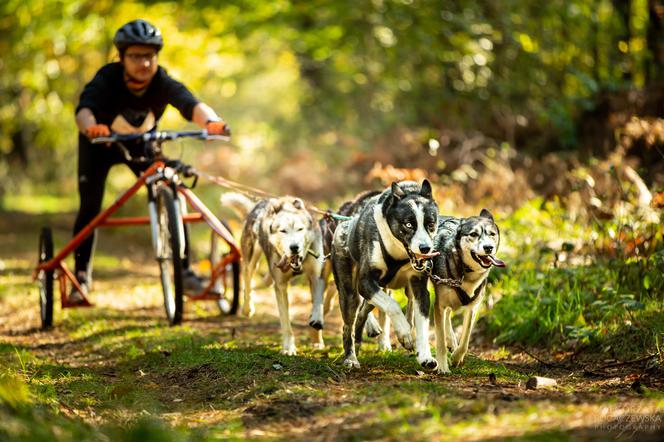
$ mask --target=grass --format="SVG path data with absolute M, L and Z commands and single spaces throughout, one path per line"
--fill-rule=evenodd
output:
M 597 253 L 589 254 L 588 247 L 594 243 L 588 238 L 599 237 L 596 233 L 618 228 L 604 225 L 593 230 L 576 225 L 562 215 L 559 209 L 551 206 L 538 207 L 532 205 L 524 207 L 502 223 L 509 245 L 526 242 L 510 262 L 511 269 L 495 271 L 492 275 L 492 290 L 501 299 L 486 318 L 487 329 L 499 344 L 515 344 L 563 349 L 573 349 L 583 346 L 618 355 L 624 359 L 659 352 L 659 343 L 664 342 L 664 321 L 661 316 L 664 305 L 664 250 L 661 232 L 653 238 L 655 252 L 646 256 L 607 257 Z M 566 262 L 576 259 L 584 264 Z
M 528 270 L 521 273 L 515 282 L 508 275 L 496 281 L 496 290 L 502 292 L 502 298 L 492 313 L 489 323 L 489 330 L 495 334 L 498 343 L 519 343 L 528 345 L 561 346 L 569 345 L 617 346 L 621 353 L 628 353 L 632 356 L 656 351 L 657 341 L 664 335 L 664 324 L 658 316 L 662 309 L 662 298 L 657 291 L 640 290 L 626 279 L 619 277 L 618 273 L 630 264 L 608 262 L 579 268 L 550 269 L 546 271 Z M 646 270 L 634 269 L 634 273 L 644 273 L 659 283 L 663 278 L 658 272 L 662 265 L 656 263 L 658 259 L 651 259 L 651 266 Z
M 656 350 L 661 328 L 661 276 L 654 269 L 661 261 L 596 262 L 586 266 L 552 265 L 550 252 L 539 252 L 552 231 L 561 234 L 552 216 L 524 222 L 531 208 L 518 219 L 502 221 L 509 270 L 493 274 L 490 291 L 499 299 L 490 314 L 484 314 L 477 336 L 495 336 L 502 345 L 474 339 L 464 367 L 452 368 L 452 376 L 439 376 L 418 367 L 414 356 L 395 346 L 392 353 L 380 353 L 371 339 L 364 342 L 359 358 L 362 368 L 350 372 L 341 366 L 340 314 L 334 311 L 325 330 L 326 350 L 313 352 L 308 346 L 308 296 L 302 286 L 293 289 L 293 320 L 299 356 L 289 357 L 279 354 L 279 328 L 274 298 L 269 291 L 259 293 L 258 312 L 255 318 L 221 317 L 212 303 L 187 304 L 183 326 L 167 327 L 145 230 L 103 230 L 95 263 L 94 308 L 62 311 L 56 306 L 54 330 L 39 332 L 36 289 L 29 275 L 36 258 L 37 231 L 44 222 L 55 226 L 56 249 L 70 236 L 71 214 L 21 215 L 0 218 L 0 238 L 5 246 L 0 253 L 0 441 L 193 441 L 253 439 L 428 440 L 603 440 L 620 435 L 606 426 L 612 422 L 627 426 L 630 416 L 661 420 L 664 401 L 661 371 L 629 366 L 607 372 L 607 378 L 588 378 L 580 371 L 557 370 L 539 364 L 512 344 L 539 346 L 552 359 L 576 339 L 594 358 L 614 357 L 605 347 L 612 344 L 617 357 Z M 534 374 L 556 377 L 561 385 L 553 390 L 525 390 L 525 380 Z M 532 236 L 527 248 L 514 247 L 524 230 Z M 636 434 L 645 441 L 657 433 L 639 426 Z M 572 224 L 564 234 L 574 239 L 584 230 Z M 640 394 L 629 387 L 637 378 L 647 387 Z M 206 235 L 200 234 L 200 251 Z
M 8 386 L 0 390 L 6 413 L 5 422 L 14 422 L 14 432 L 5 434 L 13 440 L 53 440 L 90 439 L 119 432 L 126 435 L 139 430 L 159 434 L 165 424 L 143 420 L 145 416 L 173 417 L 177 430 L 180 416 L 188 415 L 185 426 L 194 426 L 208 411 L 215 410 L 213 430 L 200 431 L 206 435 L 235 428 L 241 436 L 249 425 L 279 425 L 284 421 L 315 417 L 332 420 L 358 414 L 375 422 L 374 434 L 393 435 L 410 432 L 413 408 L 420 419 L 430 419 L 440 409 L 453 410 L 462 405 L 474 413 L 482 412 L 455 398 L 454 391 L 428 374 L 418 374 L 413 356 L 395 352 L 384 357 L 368 347 L 360 359 L 366 368 L 363 373 L 347 372 L 332 362 L 341 352 L 335 345 L 328 354 L 307 352 L 297 357 L 281 356 L 274 345 L 246 345 L 233 340 L 222 343 L 223 335 L 199 336 L 190 328 L 158 327 L 147 333 L 135 333 L 135 328 L 123 326 L 109 330 L 100 325 L 95 331 L 89 328 L 71 339 L 73 347 L 104 349 L 104 358 L 112 364 L 93 365 L 64 364 L 58 361 L 60 355 L 51 358 L 9 345 L 0 347 L 0 360 L 5 371 L 4 384 Z M 508 383 L 524 376 L 493 363 L 472 358 L 460 373 L 469 377 L 484 377 L 485 373 L 497 372 L 500 380 Z M 80 410 L 84 421 L 100 419 L 104 422 L 128 423 L 128 427 L 93 427 L 80 421 L 62 418 L 62 410 Z M 44 427 L 59 429 L 51 433 L 22 423 L 44 420 Z M 120 354 L 115 349 L 118 340 L 123 341 Z M 384 418 L 393 414 L 390 425 Z M 393 422 L 399 422 L 398 428 L 392 429 Z M 375 409 L 384 410 L 376 415 Z

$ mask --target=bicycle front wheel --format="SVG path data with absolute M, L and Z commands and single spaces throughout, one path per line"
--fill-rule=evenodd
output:
M 166 313 L 169 324 L 174 325 L 181 323 L 183 312 L 183 282 L 182 271 L 183 261 L 181 245 L 183 240 L 181 235 L 183 222 L 179 211 L 176 206 L 177 202 L 172 189 L 166 186 L 158 186 L 155 198 L 157 212 L 156 241 L 156 256 L 160 269 L 160 275 Z

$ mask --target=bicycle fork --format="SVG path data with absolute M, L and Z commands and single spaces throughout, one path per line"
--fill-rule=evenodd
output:
M 167 249 L 164 239 L 160 233 L 162 224 L 159 215 L 154 188 L 149 188 L 150 195 L 148 203 L 148 209 L 150 221 L 152 244 L 157 261 L 162 261 L 169 258 L 164 254 Z M 178 251 L 180 258 L 186 259 L 186 242 L 185 228 L 182 216 L 182 212 L 181 203 L 177 193 L 174 190 L 174 198 L 176 202 L 174 206 L 176 214 L 177 226 L 177 233 L 179 240 L 180 249 Z M 164 226 L 168 231 L 168 226 Z

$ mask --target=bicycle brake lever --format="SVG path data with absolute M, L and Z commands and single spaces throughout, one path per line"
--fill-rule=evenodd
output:
M 213 140 L 230 141 L 230 136 L 222 135 L 210 135 L 205 138 L 207 140 Z
M 226 134 L 217 135 L 213 134 L 208 134 L 207 130 L 201 130 L 202 134 L 201 138 L 205 140 L 213 140 L 230 141 L 230 133 Z
M 198 176 L 198 172 L 197 171 L 194 167 L 190 166 L 186 166 L 182 169 L 182 173 L 184 177 L 189 178 L 194 176 L 196 177 Z

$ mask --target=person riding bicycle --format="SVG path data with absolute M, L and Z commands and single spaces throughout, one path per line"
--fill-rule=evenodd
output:
M 186 120 L 192 121 L 213 135 L 229 135 L 230 131 L 227 125 L 211 107 L 195 98 L 183 84 L 169 76 L 166 70 L 158 64 L 158 55 L 164 44 L 160 30 L 146 21 L 139 19 L 127 23 L 118 29 L 113 40 L 119 53 L 120 61 L 107 64 L 101 68 L 83 90 L 76 111 L 76 122 L 79 132 L 78 181 L 80 205 L 73 231 L 76 236 L 101 210 L 106 178 L 111 167 L 116 164 L 127 164 L 137 176 L 148 166 L 128 161 L 119 149 L 110 148 L 104 144 L 92 144 L 91 139 L 110 135 L 111 133 L 128 134 L 154 131 L 168 104 L 174 106 Z M 91 280 L 91 260 L 96 240 L 96 230 L 75 250 L 75 276 L 86 293 Z M 203 281 L 189 268 L 189 262 L 185 258 L 183 273 L 184 289 L 198 292 L 203 286 Z M 132 154 L 142 155 L 144 146 L 141 142 L 124 144 Z M 84 299 L 74 286 L 69 296 L 69 302 L 78 303 Z

